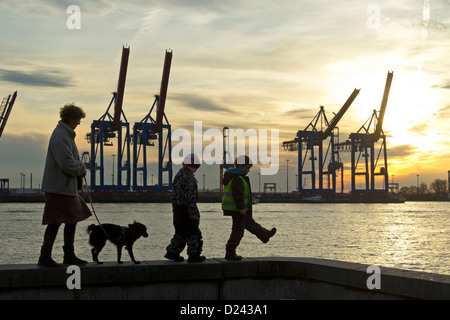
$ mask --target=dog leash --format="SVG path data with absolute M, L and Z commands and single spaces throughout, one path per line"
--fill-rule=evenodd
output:
M 118 242 L 120 240 L 124 237 L 125 232 L 125 228 L 122 227 L 122 231 L 121 235 L 117 238 L 114 238 L 110 236 L 104 228 L 99 219 L 95 211 L 92 198 L 90 189 L 87 183 L 86 175 L 85 177 L 84 175 L 84 180 L 87 191 L 88 197 L 92 210 L 93 213 L 100 227 L 110 241 Z

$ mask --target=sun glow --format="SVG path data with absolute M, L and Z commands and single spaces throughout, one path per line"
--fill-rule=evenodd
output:
M 429 150 L 434 150 L 437 146 L 434 139 L 428 139 L 436 129 L 429 125 L 432 123 L 435 112 L 442 107 L 438 102 L 439 98 L 437 91 L 427 84 L 426 79 L 419 79 L 413 75 L 408 76 L 400 74 L 395 81 L 392 85 L 383 125 L 384 131 L 389 134 L 391 145 L 398 145 L 409 144 L 419 148 L 424 151 Z
M 437 129 L 430 125 L 433 121 L 434 113 L 442 107 L 439 103 L 439 91 L 431 86 L 431 79 L 427 79 L 423 72 L 419 78 L 416 72 L 395 72 L 391 86 L 383 124 L 384 133 L 389 137 L 389 145 L 394 146 L 403 145 L 407 144 L 425 150 L 435 150 L 437 146 L 438 141 L 431 142 L 427 137 L 433 134 Z M 370 117 L 374 110 L 379 111 L 383 95 L 387 73 L 371 72 L 360 76 L 356 81 L 361 87 L 361 92 L 356 100 L 355 116 L 363 123 Z

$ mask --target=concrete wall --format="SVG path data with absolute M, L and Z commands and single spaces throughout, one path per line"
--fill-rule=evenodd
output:
M 169 261 L 145 261 L 138 265 L 127 262 L 121 265 L 109 261 L 102 265 L 89 264 L 80 268 L 81 289 L 67 289 L 67 279 L 71 284 L 76 275 L 64 268 L 56 269 L 38 267 L 34 265 L 0 265 L 0 299 L 186 299 L 190 300 L 203 299 L 224 300 L 257 299 L 450 299 L 450 275 L 442 275 L 381 267 L 379 281 L 380 289 L 369 290 L 367 286 L 368 278 L 377 274 L 367 273 L 368 265 L 329 260 L 308 258 L 247 258 L 239 262 L 229 262 L 223 259 L 211 259 L 199 264 L 178 263 Z

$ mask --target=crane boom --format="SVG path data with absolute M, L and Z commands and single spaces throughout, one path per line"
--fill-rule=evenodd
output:
M 160 93 L 158 98 L 157 109 L 155 128 L 154 128 L 153 132 L 160 132 L 162 127 L 163 118 L 164 114 L 165 104 L 167 93 L 169 79 L 170 71 L 172 56 L 172 51 L 166 51 L 162 77 L 161 84 Z
M 331 121 L 326 129 L 322 134 L 319 139 L 321 140 L 325 140 L 333 130 L 336 126 L 342 117 L 348 109 L 353 102 L 355 98 L 356 98 L 360 91 L 360 89 L 354 89 L 354 90 L 350 96 L 344 104 L 339 111 Z
M 380 137 L 382 131 L 382 127 L 385 113 L 386 109 L 391 85 L 393 77 L 393 71 L 388 71 L 384 92 L 381 104 L 377 123 L 376 128 L 374 135 L 374 139 L 375 143 Z
M 0 137 L 1 137 L 7 122 L 9 116 L 17 96 L 17 91 L 15 91 L 12 96 L 12 98 L 10 94 L 3 105 L 3 102 L 2 105 L 0 109 Z
M 118 82 L 117 91 L 117 95 L 115 103 L 114 115 L 112 127 L 112 131 L 117 131 L 120 126 L 120 121 L 122 110 L 126 78 L 128 64 L 129 52 L 129 46 L 127 49 L 124 45 L 122 52 L 122 55 L 119 75 Z

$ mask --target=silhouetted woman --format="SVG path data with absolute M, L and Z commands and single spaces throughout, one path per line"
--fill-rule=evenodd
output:
M 44 238 L 38 263 L 39 266 L 52 267 L 60 267 L 51 257 L 54 242 L 60 226 L 64 222 L 64 257 L 63 264 L 80 265 L 88 263 L 76 257 L 74 251 L 74 243 L 76 224 L 92 215 L 86 204 L 78 194 L 78 189 L 82 187 L 79 182 L 86 174 L 86 169 L 80 158 L 78 150 L 74 140 L 76 135 L 74 131 L 86 114 L 81 108 L 72 104 L 66 104 L 60 111 L 60 120 L 53 132 L 49 142 L 42 184 L 42 189 L 45 193 L 45 204 L 42 224 L 47 226 L 44 234 Z

